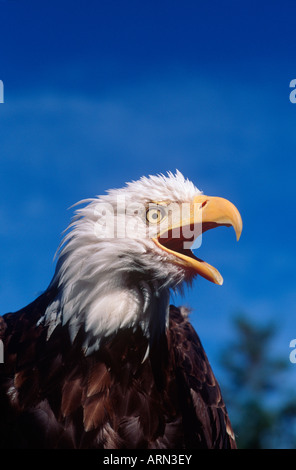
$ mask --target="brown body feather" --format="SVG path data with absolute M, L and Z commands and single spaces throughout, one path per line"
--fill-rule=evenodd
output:
M 188 448 L 235 448 L 235 442 L 221 393 L 200 341 L 189 321 L 176 306 L 170 308 L 169 328 L 164 336 L 150 346 L 149 355 L 143 362 L 149 344 L 141 330 L 126 329 L 103 341 L 97 351 L 86 357 L 82 352 L 83 329 L 72 344 L 70 340 L 67 326 L 58 325 L 48 340 L 46 328 L 36 325 L 49 303 L 57 293 L 53 291 L 47 291 L 27 307 L 15 313 L 5 315 L 1 324 L 1 333 L 4 344 L 4 363 L 0 365 L 0 448 L 104 448 L 108 449 L 157 448 L 183 449 Z

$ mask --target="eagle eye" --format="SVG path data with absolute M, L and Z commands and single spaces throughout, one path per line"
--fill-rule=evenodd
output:
M 166 211 L 164 207 L 159 205 L 151 207 L 146 211 L 146 219 L 148 223 L 155 224 L 160 223 L 166 215 Z

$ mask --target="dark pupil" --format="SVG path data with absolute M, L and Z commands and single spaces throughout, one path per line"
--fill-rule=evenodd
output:
M 152 218 L 155 219 L 159 218 L 158 217 L 158 212 L 157 214 L 156 212 L 152 214 Z

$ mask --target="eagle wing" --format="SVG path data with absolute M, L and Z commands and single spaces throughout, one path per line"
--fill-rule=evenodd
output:
M 170 306 L 170 326 L 169 331 L 171 346 L 175 359 L 175 368 L 183 420 L 186 446 L 190 448 L 236 448 L 235 438 L 217 380 L 214 375 L 203 347 L 197 334 L 189 321 L 187 312 L 183 313 L 181 309 Z

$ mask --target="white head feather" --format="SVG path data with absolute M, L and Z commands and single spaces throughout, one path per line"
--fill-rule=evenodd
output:
M 190 202 L 200 191 L 178 171 L 174 174 L 144 177 L 137 181 L 129 183 L 124 188 L 110 190 L 106 195 L 87 200 L 87 205 L 77 211 L 59 250 L 56 272 L 51 285 L 57 285 L 59 290 L 58 298 L 49 305 L 43 319 L 49 326 L 49 336 L 58 323 L 67 324 L 73 341 L 82 325 L 86 334 L 85 348 L 90 352 L 98 347 L 102 338 L 113 334 L 119 329 L 125 327 L 137 328 L 139 325 L 147 336 L 155 336 L 164 328 L 167 320 L 169 301 L 169 290 L 181 285 L 185 278 L 185 269 L 173 262 L 171 255 L 158 248 L 152 240 L 145 219 L 140 210 L 127 213 L 125 209 L 136 202 L 140 207 L 154 201 L 169 201 L 179 203 Z M 106 212 L 112 208 L 113 223 L 106 225 Z M 122 222 L 126 228 L 130 224 L 132 236 L 122 235 Z

